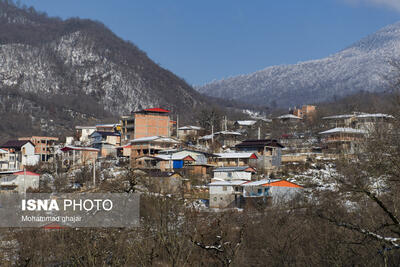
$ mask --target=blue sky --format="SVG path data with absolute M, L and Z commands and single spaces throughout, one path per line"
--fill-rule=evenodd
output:
M 170 70 L 193 85 L 200 85 L 213 80 L 256 71 L 272 65 L 287 64 L 324 57 L 337 52 L 363 37 L 385 26 L 400 20 L 400 0 L 250 0 L 140 0 L 63 0 L 23 0 L 19 2 L 45 12 L 50 16 L 57 16 L 63 18 L 75 17 L 88 18 L 100 21 L 123 39 L 132 41 L 152 59 L 163 67 Z

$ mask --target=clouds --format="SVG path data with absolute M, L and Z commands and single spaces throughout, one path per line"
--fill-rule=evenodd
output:
M 356 5 L 369 5 L 382 6 L 394 11 L 400 12 L 400 0 L 345 0 L 345 2 Z

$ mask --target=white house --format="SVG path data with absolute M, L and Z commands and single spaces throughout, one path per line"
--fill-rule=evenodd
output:
M 216 180 L 208 184 L 209 188 L 209 208 L 225 208 L 230 206 L 234 207 L 237 196 L 240 196 L 242 192 L 242 188 L 240 185 L 246 182 L 242 180 L 226 181 L 222 180 Z
M 96 131 L 96 126 L 76 126 L 75 128 L 78 136 L 78 140 L 83 144 L 87 144 L 91 141 L 90 140 L 89 136 Z
M 19 171 L 21 172 L 16 172 L 11 175 L 1 178 L 0 179 L 0 192 L 3 191 L 16 191 L 21 194 L 25 193 L 28 188 L 34 189 L 38 189 L 39 187 L 39 181 L 40 175 L 32 172 L 26 171 Z
M 214 174 L 213 179 L 230 180 L 244 180 L 248 181 L 251 180 L 252 176 L 257 171 L 253 168 L 248 166 L 238 166 L 234 167 L 222 167 L 214 169 L 213 172 Z
M 7 151 L 7 155 L 3 154 L 3 158 L 6 159 L 1 166 L 7 168 L 4 170 L 18 170 L 22 169 L 26 166 L 32 166 L 38 164 L 39 160 L 39 155 L 35 155 L 35 147 L 31 141 L 25 140 L 10 140 L 4 144 L 0 147 L 3 151 Z

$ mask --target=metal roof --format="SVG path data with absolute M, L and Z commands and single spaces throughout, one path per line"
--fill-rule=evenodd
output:
M 366 134 L 367 132 L 367 131 L 359 129 L 347 128 L 342 127 L 338 127 L 325 131 L 318 133 L 321 134 L 325 134 L 342 133 L 349 133 L 362 134 Z
M 236 145 L 235 147 L 239 148 L 252 147 L 264 147 L 266 146 L 279 147 L 283 148 L 284 146 L 280 144 L 277 140 L 273 139 L 255 139 L 253 140 L 246 140 L 241 143 Z
M 217 156 L 219 156 L 219 158 L 226 158 L 230 159 L 235 158 L 249 158 L 253 156 L 254 154 L 257 157 L 254 153 L 250 152 L 233 152 L 229 153 L 216 153 Z
M 247 166 L 236 166 L 232 167 L 219 167 L 213 170 L 213 172 L 233 172 L 246 171 L 247 169 L 251 169 L 252 171 L 250 172 L 254 172 L 255 170 L 254 168 Z

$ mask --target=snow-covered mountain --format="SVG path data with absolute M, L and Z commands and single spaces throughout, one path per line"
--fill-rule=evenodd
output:
M 378 92 L 389 89 L 388 78 L 396 74 L 389 62 L 400 58 L 400 21 L 398 23 L 388 26 L 333 55 L 322 59 L 308 61 L 292 65 L 273 66 L 247 75 L 242 75 L 210 83 L 197 88 L 200 92 L 213 96 L 225 98 L 229 95 L 232 99 L 248 103 L 267 106 L 272 104 L 284 107 L 309 103 L 314 103 L 362 91 Z

